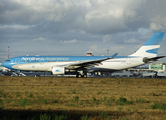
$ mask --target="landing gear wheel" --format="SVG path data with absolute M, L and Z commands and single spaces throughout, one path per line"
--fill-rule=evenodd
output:
M 84 75 L 78 74 L 75 76 L 78 78 L 82 78 L 80 77 L 84 78 L 87 78 L 87 74 L 82 74 Z
M 81 78 L 82 77 L 81 74 L 77 74 L 76 76 L 77 78 Z
M 87 74 L 84 74 L 83 77 L 86 78 L 87 78 Z

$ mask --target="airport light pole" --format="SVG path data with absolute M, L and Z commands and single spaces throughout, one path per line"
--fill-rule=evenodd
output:
M 10 54 L 9 53 L 10 45 L 9 47 L 8 45 L 8 58 L 9 60 L 9 55 L 12 55 Z
M 107 49 L 107 54 L 109 54 L 109 49 Z

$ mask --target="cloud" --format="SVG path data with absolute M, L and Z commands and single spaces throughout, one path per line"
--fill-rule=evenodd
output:
M 45 41 L 46 39 L 47 38 L 40 37 L 39 38 L 35 38 L 31 41 Z
M 102 40 L 104 41 L 102 42 L 110 42 L 112 40 L 112 36 L 110 35 L 105 35 Z
M 61 40 L 60 42 L 63 44 L 74 44 L 78 43 L 78 40 L 74 39 L 72 40 Z
M 124 40 L 124 43 L 127 44 L 135 44 L 139 43 L 139 41 L 135 39 L 131 39 L 127 40 Z
M 89 49 L 91 51 L 100 51 L 100 48 L 96 45 L 92 45 L 94 46 L 90 46 Z
M 105 48 L 103 48 L 97 45 L 94 45 L 90 46 L 88 51 L 86 52 L 88 53 L 92 53 L 94 55 L 102 55 L 106 53 L 107 51 L 107 49 Z
M 157 30 L 155 31 L 160 30 L 165 28 L 159 24 L 153 23 L 151 23 L 150 26 L 151 30 Z
M 107 34 L 111 32 L 123 31 L 128 29 L 128 21 L 137 21 L 139 16 L 138 17 L 137 11 L 140 7 L 140 6 L 145 4 L 144 0 L 135 1 L 131 0 L 119 0 L 117 3 L 117 0 L 106 1 L 96 0 L 79 0 L 81 1 L 73 0 L 46 0 L 48 1 L 42 0 L 35 0 L 37 1 L 31 0 L 26 1 L 20 0 L 2 0 L 2 11 L 0 16 L 1 22 L 2 23 L 14 23 L 18 24 L 31 25 L 38 24 L 43 31 L 44 29 L 48 30 L 49 28 L 46 27 L 52 27 L 51 30 L 57 32 L 61 31 L 74 30 L 72 29 L 85 31 L 86 33 L 101 34 Z M 45 23 L 44 27 L 40 26 L 40 23 Z
M 107 53 L 107 49 L 111 48 L 110 49 L 110 53 L 113 55 L 114 51 L 119 53 L 126 54 L 133 50 L 132 48 L 136 46 L 140 46 L 144 43 L 157 31 L 161 31 L 166 32 L 166 19 L 165 15 L 166 7 L 165 8 L 166 1 L 164 0 L 157 1 L 157 0 L 88 0 L 20 0 L 0 0 L 0 51 L 6 51 L 4 47 L 9 46 L 14 50 L 13 56 L 29 54 L 30 51 L 17 52 L 17 48 L 20 46 L 27 46 L 27 50 L 32 50 L 31 54 L 47 54 L 56 55 L 54 54 L 62 55 L 82 55 L 88 50 L 96 53 L 93 54 L 101 55 Z M 166 50 L 164 47 L 158 52 L 164 53 Z M 57 52 L 53 52 L 54 48 L 56 48 Z M 161 46 L 165 45 L 164 41 Z M 4 56 L 0 56 L 0 61 L 1 59 Z M 37 50 L 36 46 L 40 46 Z M 58 50 L 62 49 L 64 51 L 58 51 Z
M 35 26 L 36 25 L 0 25 L 0 29 L 17 29 L 15 30 L 20 29 L 21 30 L 28 29 Z
M 128 29 L 128 22 L 132 20 L 132 22 L 137 21 L 139 16 L 138 17 L 137 11 L 141 5 L 143 5 L 145 2 L 141 0 L 136 2 L 132 0 L 120 0 L 117 2 L 116 0 L 106 1 L 102 2 L 102 3 L 98 1 L 96 2 L 93 1 L 94 5 L 91 10 L 86 13 L 85 18 L 86 23 L 88 32 L 96 33 L 100 33 L 107 34 L 112 32 L 123 31 Z

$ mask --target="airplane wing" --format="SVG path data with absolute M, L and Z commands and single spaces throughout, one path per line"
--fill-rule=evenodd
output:
M 84 69 L 95 66 L 101 64 L 101 62 L 109 59 L 114 59 L 117 55 L 117 53 L 116 53 L 111 57 L 105 58 L 96 60 L 92 60 L 81 62 L 69 64 L 65 66 L 65 68 L 74 69 Z
M 166 57 L 166 56 L 157 56 L 159 57 L 147 58 L 148 57 L 143 58 L 143 62 L 148 63 L 149 62 L 153 62 L 161 59 L 162 58 Z

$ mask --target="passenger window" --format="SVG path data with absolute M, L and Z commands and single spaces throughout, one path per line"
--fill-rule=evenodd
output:
M 21 62 L 25 62 L 25 60 L 21 60 Z

